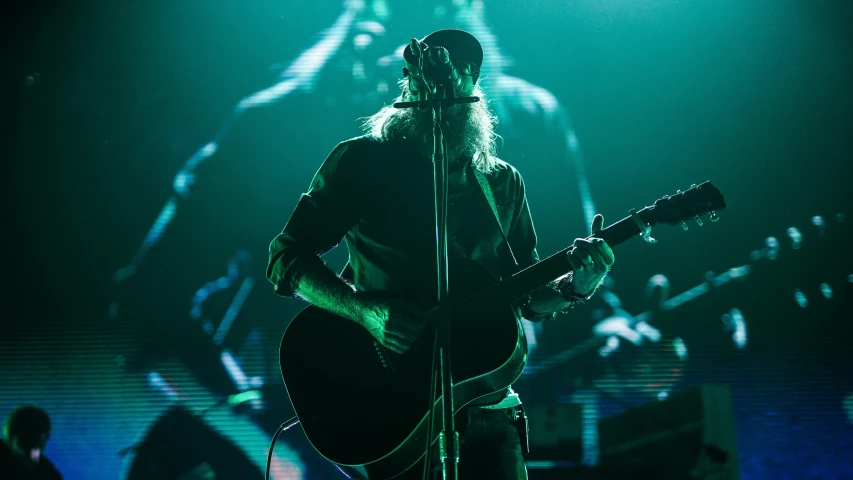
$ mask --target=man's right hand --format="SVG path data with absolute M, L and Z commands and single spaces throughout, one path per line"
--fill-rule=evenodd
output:
M 367 300 L 364 310 L 361 316 L 361 323 L 381 345 L 396 353 L 401 354 L 409 350 L 420 334 L 429 317 L 427 313 L 414 303 L 398 298 L 380 298 Z

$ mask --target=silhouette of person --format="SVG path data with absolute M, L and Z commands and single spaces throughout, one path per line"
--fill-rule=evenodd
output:
M 14 480 L 62 480 L 62 475 L 44 454 L 51 430 L 51 420 L 45 411 L 35 405 L 25 405 L 17 408 L 9 414 L 5 421 L 3 429 L 3 438 L 0 444 L 0 476 L 5 479 Z

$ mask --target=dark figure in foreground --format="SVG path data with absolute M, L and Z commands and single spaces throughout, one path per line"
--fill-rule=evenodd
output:
M 41 409 L 35 406 L 27 405 L 16 409 L 6 418 L 3 429 L 3 439 L 0 443 L 0 478 L 11 480 L 61 480 L 62 476 L 52 463 L 44 456 L 44 452 L 51 428 L 51 423 L 48 415 Z
M 361 292 L 392 290 L 435 265 L 435 231 L 433 211 L 431 148 L 433 119 L 431 109 L 398 109 L 388 106 L 365 120 L 366 135 L 340 143 L 324 162 L 281 233 L 271 243 L 268 276 L 279 295 L 301 297 L 312 304 L 363 326 L 381 346 L 398 355 L 407 352 L 418 338 L 429 315 L 414 303 Z M 539 261 L 536 246 L 537 241 L 521 175 L 515 168 L 495 156 L 495 117 L 484 101 L 455 105 L 445 109 L 443 128 L 449 165 L 448 249 L 450 257 L 465 257 L 481 263 L 497 278 L 504 278 Z M 518 425 L 520 400 L 510 387 L 498 397 L 471 403 L 456 416 L 462 442 L 460 478 L 527 479 Z M 547 320 L 593 294 L 615 260 L 611 249 L 601 238 L 577 239 L 569 259 L 574 271 L 542 286 L 516 303 L 517 316 L 533 321 Z M 483 50 L 473 35 L 457 30 L 440 30 L 422 40 L 431 47 L 445 47 L 462 79 L 456 95 L 484 97 L 477 83 L 483 61 Z M 319 257 L 346 237 L 350 259 L 340 277 L 330 270 Z M 398 100 L 415 100 L 413 92 L 423 88 L 412 77 L 401 81 L 402 92 Z M 497 213 L 492 212 L 477 176 L 485 177 L 493 195 Z M 421 478 L 420 463 L 397 478 Z M 597 214 L 590 229 L 594 235 L 602 228 L 603 218 Z M 411 70 L 411 50 L 403 54 Z

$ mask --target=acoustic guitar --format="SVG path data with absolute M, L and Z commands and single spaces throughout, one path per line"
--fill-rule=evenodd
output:
M 280 347 L 280 368 L 288 394 L 307 438 L 317 452 L 351 476 L 378 479 L 394 478 L 416 464 L 426 453 L 429 411 L 433 408 L 433 443 L 441 430 L 441 403 L 440 388 L 435 402 L 429 402 L 435 321 L 429 322 L 411 349 L 402 356 L 385 349 L 361 325 L 310 305 L 294 318 L 284 332 Z M 501 281 L 497 280 L 485 267 L 470 259 L 449 259 L 449 270 L 453 396 L 457 411 L 472 403 L 505 391 L 521 374 L 527 362 L 527 341 L 512 305 L 515 300 L 570 271 L 569 247 Z M 657 224 L 676 225 L 708 215 L 713 222 L 719 218 L 716 212 L 726 207 L 723 196 L 709 181 L 659 200 L 604 229 L 596 235 L 614 247 L 631 238 L 642 238 L 651 243 L 650 228 Z M 397 291 L 384 293 L 399 295 L 429 310 L 435 305 L 434 291 L 436 272 L 432 270 L 423 273 Z

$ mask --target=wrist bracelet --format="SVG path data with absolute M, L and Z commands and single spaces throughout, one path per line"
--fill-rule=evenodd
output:
M 557 289 L 562 297 L 573 304 L 585 301 L 592 297 L 596 289 L 594 289 L 586 295 L 582 295 L 576 292 L 571 284 L 572 278 L 571 274 L 566 276 L 557 283 Z

